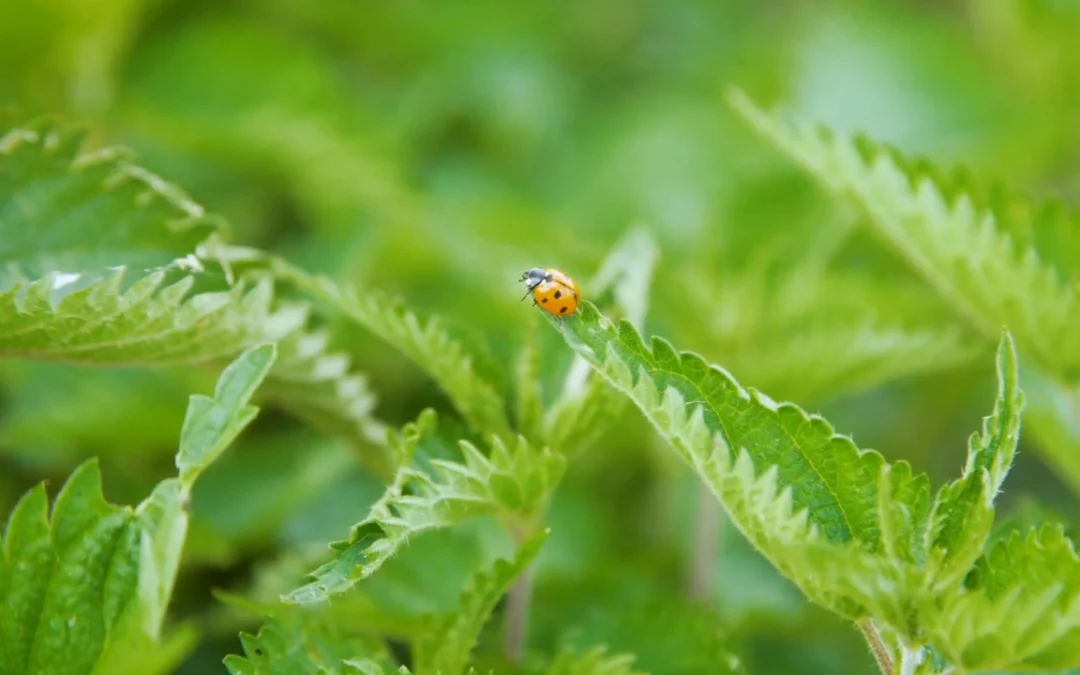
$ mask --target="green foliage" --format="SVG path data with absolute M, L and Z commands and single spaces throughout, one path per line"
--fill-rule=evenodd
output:
M 1059 1 L 846 3 L 633 2 L 441 3 L 419 12 L 404 3 L 241 1 L 224 13 L 206 2 L 11 0 L 0 22 L 0 108 L 0 184 L 0 498 L 7 522 L 0 565 L 0 673 L 413 673 L 419 675 L 783 673 L 921 675 L 1079 670 L 1075 517 L 1080 484 L 1077 177 L 1079 13 Z M 586 301 L 578 315 L 557 322 L 521 299 L 521 270 L 556 266 L 576 277 Z M 962 446 L 994 388 L 993 349 L 997 346 L 995 410 Z M 792 110 L 791 118 L 759 108 L 742 89 Z
M 1080 565 L 1073 542 L 1064 535 L 1061 526 L 1048 523 L 1023 533 L 1014 531 L 994 544 L 977 562 L 965 584 L 964 592 L 950 602 L 942 603 L 928 625 L 932 642 L 949 662 L 970 672 L 994 669 L 1037 669 L 1055 671 L 1078 667 L 1075 645 L 1080 635 Z
M 1013 462 L 1023 401 L 1012 338 L 1005 332 L 998 350 L 998 394 L 993 415 L 985 421 L 982 432 L 971 436 L 963 475 L 932 496 L 927 476 L 913 474 L 907 462 L 887 463 L 878 452 L 859 450 L 848 438 L 835 434 L 824 418 L 809 415 L 792 404 L 777 404 L 758 391 L 740 386 L 728 373 L 693 354 L 676 352 L 666 341 L 654 337 L 649 348 L 626 320 L 615 326 L 588 304 L 572 319 L 556 323 L 572 348 L 636 403 L 655 428 L 716 494 L 737 527 L 779 569 L 815 601 L 853 620 L 870 617 L 898 635 L 905 646 L 929 643 L 941 653 L 962 653 L 974 640 L 951 644 L 938 626 L 971 625 L 979 615 L 964 610 L 974 606 L 965 595 L 949 595 L 971 570 L 1007 555 L 999 552 L 980 558 L 993 524 L 994 500 Z M 1039 645 L 1030 654 L 1019 650 L 994 658 L 980 650 L 959 660 L 985 667 L 1015 667 L 1057 657 L 1053 667 L 1079 666 L 1076 656 L 1056 656 L 1053 645 Z M 1034 616 L 1040 591 L 1027 583 L 1028 577 L 1061 569 L 1061 562 L 1040 552 L 1049 546 L 1023 549 L 1032 560 L 1026 575 L 1013 579 L 1013 592 L 1031 598 Z M 1032 619 L 1010 613 L 991 635 L 1021 635 Z M 1003 613 L 1016 599 L 985 590 L 985 611 L 998 599 Z M 1052 616 L 1058 631 L 1068 632 L 1076 619 L 1066 614 Z
M 103 496 L 98 461 L 89 459 L 74 471 L 56 497 L 50 514 L 44 484 L 27 492 L 12 511 L 5 531 L 0 579 L 0 622 L 3 632 L 3 672 L 122 673 L 137 667 L 143 672 L 168 672 L 192 645 L 191 627 L 173 631 L 159 642 L 178 569 L 188 523 L 185 507 L 190 489 L 199 474 L 209 466 L 258 412 L 248 401 L 269 370 L 277 353 L 273 345 L 262 345 L 246 351 L 223 371 L 213 397 L 192 395 L 176 458 L 179 477 L 163 480 L 144 501 L 134 508 L 111 505 Z
M 267 329 L 274 321 L 271 283 L 239 284 L 225 291 L 191 294 L 195 278 L 189 274 L 166 284 L 169 269 L 203 265 L 193 254 L 199 245 L 219 229 L 201 208 L 173 186 L 129 161 L 127 155 L 112 148 L 78 155 L 82 134 L 43 119 L 19 126 L 0 120 L 0 241 L 0 319 L 0 353 L 9 356 L 100 363 L 193 363 L 232 356 L 244 347 L 263 338 L 276 339 Z M 140 275 L 125 287 L 126 269 L 144 270 L 158 268 Z
M 438 459 L 429 459 L 430 472 L 411 464 L 417 444 L 435 425 L 435 415 L 429 410 L 422 414 L 416 423 L 407 425 L 393 445 L 400 467 L 394 480 L 364 520 L 353 527 L 347 540 L 331 543 L 335 557 L 313 572 L 314 581 L 286 595 L 286 601 L 298 603 L 315 602 L 346 591 L 359 581 L 373 574 L 410 539 L 428 530 L 447 527 L 478 516 L 499 515 L 513 523 L 530 522 L 544 505 L 551 490 L 561 478 L 565 464 L 562 456 L 547 449 L 534 449 L 521 437 L 509 448 L 496 436 L 487 455 L 469 441 L 459 441 L 463 457 L 461 462 Z
M 819 125 L 784 121 L 759 109 L 741 90 L 733 90 L 729 101 L 753 126 L 822 181 L 827 188 L 856 201 L 866 212 L 875 231 L 891 245 L 951 303 L 961 315 L 988 336 L 995 335 L 1003 324 L 1010 326 L 1022 350 L 1041 366 L 1073 380 L 1080 375 L 1080 321 L 1075 314 L 1076 289 L 1073 281 L 1080 258 L 1080 228 L 1060 203 L 1033 204 L 1000 187 L 982 188 L 966 173 L 945 174 L 927 161 L 912 159 L 887 145 L 876 143 L 864 135 L 837 134 Z

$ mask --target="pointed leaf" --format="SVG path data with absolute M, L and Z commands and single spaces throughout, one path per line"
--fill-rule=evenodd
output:
M 981 434 L 973 434 L 969 440 L 968 454 L 962 477 L 942 487 L 934 502 L 930 527 L 927 531 L 930 549 L 938 556 L 932 586 L 944 592 L 953 588 L 966 574 L 982 551 L 993 526 L 995 498 L 1012 465 L 1019 436 L 1020 416 L 1025 400 L 1019 389 L 1019 377 L 1015 351 L 1010 334 L 1004 332 L 997 359 L 998 395 L 993 414 L 985 420 Z
M 859 450 L 849 438 L 837 435 L 822 417 L 810 415 L 793 404 L 778 404 L 760 392 L 742 387 L 727 372 L 690 353 L 678 353 L 664 340 L 654 339 L 647 349 L 638 333 L 625 321 L 614 327 L 587 301 L 573 318 L 553 322 L 573 349 L 636 403 L 664 439 L 701 477 L 722 502 L 736 526 L 786 576 L 793 580 L 811 599 L 849 618 L 873 617 L 909 639 L 918 633 L 917 610 L 927 594 L 927 550 L 923 540 L 931 502 L 927 477 L 913 475 L 904 461 L 889 465 L 877 452 Z M 988 436 L 979 461 L 998 468 L 1007 467 L 1016 442 L 1009 424 L 988 427 L 1002 437 Z M 1011 342 L 1003 340 L 1003 364 L 1012 363 Z M 1001 386 L 1005 396 L 1014 392 L 1012 378 Z M 1011 370 L 1003 367 L 1002 378 L 1011 378 Z
M 468 442 L 460 441 L 465 461 L 430 460 L 434 475 L 408 465 L 401 465 L 394 482 L 370 511 L 369 516 L 353 527 L 349 539 L 331 544 L 335 557 L 312 573 L 314 581 L 282 597 L 291 604 L 316 602 L 346 591 L 361 580 L 372 575 L 410 539 L 428 530 L 448 527 L 467 519 L 490 514 L 499 514 L 526 519 L 533 517 L 533 512 L 542 507 L 549 493 L 561 478 L 564 467 L 563 457 L 548 450 L 536 450 L 519 437 L 517 444 L 509 449 L 496 437 L 489 457 Z M 408 445 L 398 450 L 399 456 L 408 460 L 423 429 L 408 424 L 402 434 Z
M 182 483 L 187 491 L 202 470 L 214 461 L 217 457 L 256 416 L 259 409 L 247 403 L 271 369 L 277 355 L 276 346 L 271 343 L 248 348 L 225 368 L 218 380 L 213 397 L 192 395 L 182 430 L 176 462 Z

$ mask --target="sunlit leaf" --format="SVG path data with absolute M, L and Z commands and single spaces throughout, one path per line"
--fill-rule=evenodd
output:
M 760 392 L 742 387 L 728 373 L 690 353 L 679 353 L 667 342 L 655 337 L 647 348 L 637 331 L 625 321 L 615 327 L 587 302 L 574 318 L 555 323 L 571 347 L 635 403 L 662 436 L 714 492 L 739 530 L 786 576 L 795 582 L 811 599 L 852 620 L 872 616 L 909 639 L 918 635 L 918 609 L 937 592 L 930 587 L 943 559 L 968 556 L 990 533 L 986 516 L 979 516 L 987 528 L 969 533 L 975 543 L 943 535 L 924 539 L 927 527 L 943 533 L 945 525 L 931 525 L 930 485 L 926 475 L 914 475 L 906 462 L 888 463 L 876 452 L 858 449 L 849 438 L 836 434 L 826 421 L 791 404 L 778 404 Z M 943 493 L 943 501 L 958 500 L 973 514 L 985 514 L 1014 452 L 1019 405 L 1012 342 L 1004 335 L 999 350 L 1000 394 L 985 432 L 972 445 L 966 480 Z M 959 497 L 976 494 L 974 501 Z

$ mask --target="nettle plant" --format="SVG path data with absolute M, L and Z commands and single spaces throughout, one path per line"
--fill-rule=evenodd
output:
M 862 631 L 884 674 L 1066 669 L 1080 665 L 1080 560 L 1060 524 L 1046 523 L 1025 531 L 994 531 L 995 499 L 1012 465 L 1025 406 L 1019 357 L 1045 397 L 1071 390 L 1076 372 L 1072 222 L 947 178 L 891 149 L 780 121 L 736 92 L 734 107 L 845 200 L 853 197 L 873 226 L 996 347 L 997 390 L 992 413 L 970 440 L 961 476 L 937 489 L 905 462 L 892 463 L 835 431 L 826 420 L 739 383 L 728 372 L 659 338 L 642 338 L 655 245 L 645 231 L 631 231 L 583 287 L 589 295 L 575 316 L 548 321 L 574 355 L 561 392 L 545 405 L 535 344 L 526 344 L 517 356 L 510 401 L 475 365 L 476 357 L 434 318 L 425 319 L 381 294 L 357 290 L 309 273 L 268 252 L 228 244 L 222 224 L 117 149 L 80 155 L 81 134 L 49 120 L 0 122 L 0 356 L 104 365 L 198 365 L 221 372 L 213 396 L 192 396 L 176 453 L 177 476 L 165 479 L 135 508 L 108 504 L 95 459 L 75 470 L 50 504 L 42 485 L 27 492 L 8 516 L 0 562 L 0 673 L 168 673 L 198 639 L 193 626 L 168 621 L 168 608 L 185 541 L 188 496 L 195 482 L 257 415 L 252 399 L 266 399 L 364 449 L 361 458 L 388 485 L 368 513 L 318 560 L 282 560 L 281 570 L 309 572 L 302 582 L 283 572 L 243 592 L 219 593 L 221 604 L 257 616 L 262 624 L 223 665 L 231 673 L 401 673 L 457 675 L 475 671 L 474 648 L 493 613 L 500 612 L 510 661 L 520 657 L 528 607 L 529 569 L 549 534 L 544 511 L 570 460 L 636 407 L 671 449 L 695 472 L 743 535 L 812 601 L 850 620 Z M 477 572 L 453 609 L 382 629 L 356 630 L 365 581 L 417 536 L 481 517 L 498 520 L 515 547 L 511 556 Z M 400 351 L 445 391 L 461 422 L 440 419 L 429 409 L 399 430 L 373 417 L 374 396 L 344 355 L 327 352 L 328 337 L 310 319 L 317 309 L 354 322 Z M 633 674 L 632 654 L 609 654 L 601 646 L 582 652 L 563 651 L 526 667 L 548 674 Z M 1048 457 L 1067 467 L 1063 419 L 1042 415 Z M 739 656 L 724 648 L 714 654 L 712 672 L 742 672 Z M 593 301 L 608 296 L 620 320 L 608 319 Z M 408 643 L 407 665 L 389 639 Z M 302 299 L 279 300 L 282 288 Z

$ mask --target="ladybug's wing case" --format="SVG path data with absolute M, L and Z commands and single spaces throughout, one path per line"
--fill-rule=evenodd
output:
M 562 286 L 572 291 L 576 297 L 580 297 L 579 287 L 573 278 L 558 269 L 546 269 L 547 279 L 554 283 Z

